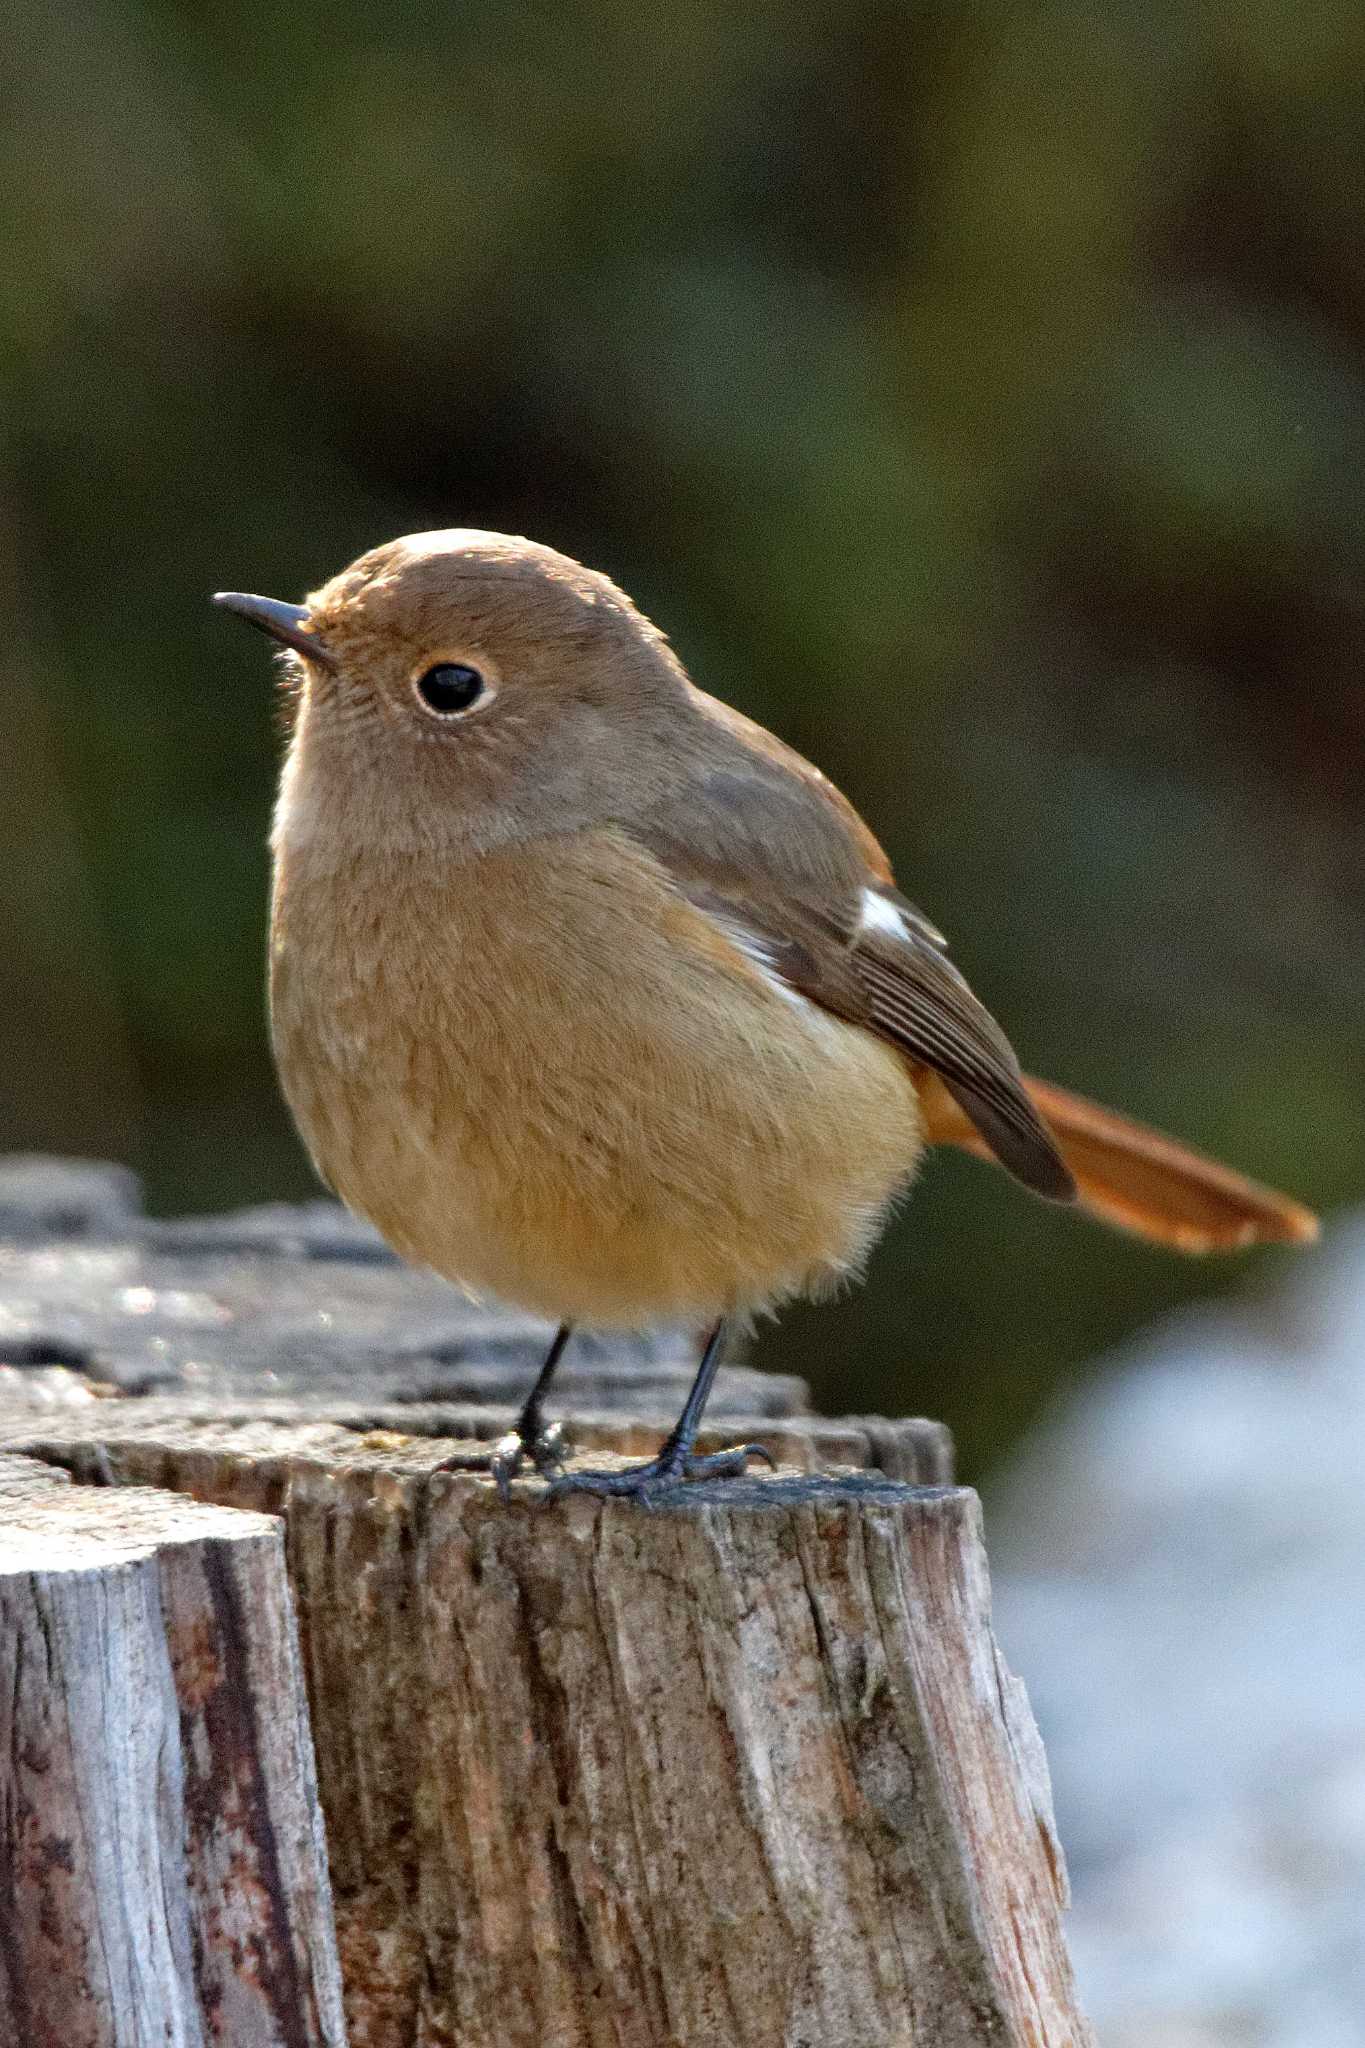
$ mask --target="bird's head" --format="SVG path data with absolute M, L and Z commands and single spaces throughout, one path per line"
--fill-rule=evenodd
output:
M 301 607 L 232 591 L 214 600 L 274 637 L 287 652 L 286 671 L 299 696 L 292 759 L 295 802 L 340 818 L 339 805 L 361 806 L 361 830 L 383 816 L 420 840 L 456 833 L 478 846 L 608 817 L 622 790 L 666 755 L 670 731 L 688 718 L 689 684 L 662 636 L 608 578 L 530 540 L 468 528 L 412 535 L 373 549 L 311 594 Z

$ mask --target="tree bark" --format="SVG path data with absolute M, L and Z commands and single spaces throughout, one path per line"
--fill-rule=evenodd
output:
M 1061 1936 L 1064 1877 L 1028 1704 L 994 1649 L 976 1497 L 951 1485 L 951 1445 L 937 1424 L 811 1417 L 801 1383 L 730 1368 L 718 1380 L 708 1442 L 761 1440 L 783 1473 L 679 1489 L 661 1506 L 546 1497 L 540 1481 L 519 1481 L 505 1504 L 487 1479 L 434 1471 L 448 1452 L 500 1434 L 529 1385 L 549 1333 L 399 1267 L 369 1233 L 329 1205 L 160 1224 L 141 1216 L 127 1175 L 43 1160 L 0 1163 L 0 1450 L 0 1500 L 0 2048 L 341 2048 L 337 1975 L 299 1671 L 307 1682 L 351 2048 L 1088 2048 Z M 576 1340 L 555 1393 L 589 1457 L 651 1452 L 677 1413 L 695 1358 L 684 1332 L 638 1342 Z M 296 1648 L 277 1522 L 280 1514 L 300 1631 Z
M 159 1493 L 72 1487 L 64 1473 L 18 1458 L 0 1458 L 0 2041 L 15 2048 L 306 2048 L 344 2048 L 344 2027 L 325 1852 L 294 1624 L 277 1523 Z
M 104 1403 L 95 1414 L 7 1430 L 43 1458 L 233 1507 L 286 1515 L 329 1843 L 352 2048 L 868 2048 L 1088 2048 L 1060 1928 L 1065 1885 L 1036 1730 L 992 1638 L 977 1498 L 959 1487 L 909 1487 L 870 1471 L 823 1478 L 790 1474 L 692 1486 L 653 1510 L 578 1496 L 551 1503 L 533 1481 L 505 1505 L 487 1480 L 432 1472 L 451 1444 L 334 1426 L 132 1422 Z

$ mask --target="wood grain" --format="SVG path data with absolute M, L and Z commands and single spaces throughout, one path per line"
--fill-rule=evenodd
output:
M 156 1492 L 71 1486 L 61 1472 L 19 1458 L 0 1458 L 0 2042 L 31 2048 L 343 2048 L 344 2031 L 327 1870 L 295 1630 L 278 1523 Z
M 173 1423 L 133 1428 L 106 1403 L 102 1413 L 26 1425 L 28 1447 L 47 1459 L 245 1510 L 285 1514 L 327 1828 L 352 2048 L 1007 2048 L 1090 2048 L 1060 1932 L 1065 1887 L 1037 1736 L 1021 1689 L 1003 1667 L 990 1633 L 988 1585 L 976 1497 L 962 1488 L 904 1486 L 872 1472 L 764 1477 L 682 1490 L 655 1509 L 578 1497 L 551 1503 L 533 1482 L 504 1504 L 484 1479 L 433 1473 L 448 1443 L 337 1428 Z

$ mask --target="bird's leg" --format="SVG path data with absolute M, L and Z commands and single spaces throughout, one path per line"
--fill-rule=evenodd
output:
M 723 1317 L 709 1334 L 695 1379 L 677 1422 L 654 1459 L 623 1469 L 575 1472 L 555 1479 L 553 1493 L 577 1491 L 602 1495 L 646 1497 L 665 1486 L 685 1480 L 744 1476 L 751 1458 L 759 1457 L 771 1465 L 775 1462 L 763 1446 L 750 1443 L 699 1456 L 693 1448 L 724 1348 L 726 1325 Z
M 560 1473 L 568 1445 L 560 1424 L 545 1425 L 542 1405 L 574 1327 L 568 1321 L 559 1326 L 534 1384 L 512 1429 L 488 1451 L 453 1454 L 434 1470 L 489 1471 L 505 1497 L 511 1479 L 517 1475 L 528 1460 L 544 1478 Z
M 520 1445 L 523 1456 L 529 1456 L 539 1471 L 544 1461 L 557 1465 L 561 1459 L 566 1440 L 559 1424 L 545 1426 L 543 1414 L 544 1400 L 572 1333 L 573 1325 L 565 1321 L 557 1330 L 535 1382 L 524 1404 L 513 1430 L 500 1446 L 513 1442 Z

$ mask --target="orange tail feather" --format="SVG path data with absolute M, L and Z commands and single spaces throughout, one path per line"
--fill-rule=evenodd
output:
M 1050 1083 L 1025 1076 L 1029 1094 L 1052 1131 L 1075 1179 L 1082 1208 L 1127 1231 L 1191 1254 L 1238 1247 L 1269 1241 L 1308 1243 L 1318 1235 L 1318 1220 L 1302 1204 L 1252 1181 L 1164 1135 Z M 918 1077 L 928 1142 L 952 1144 L 989 1159 L 990 1149 L 936 1078 L 922 1072 Z

